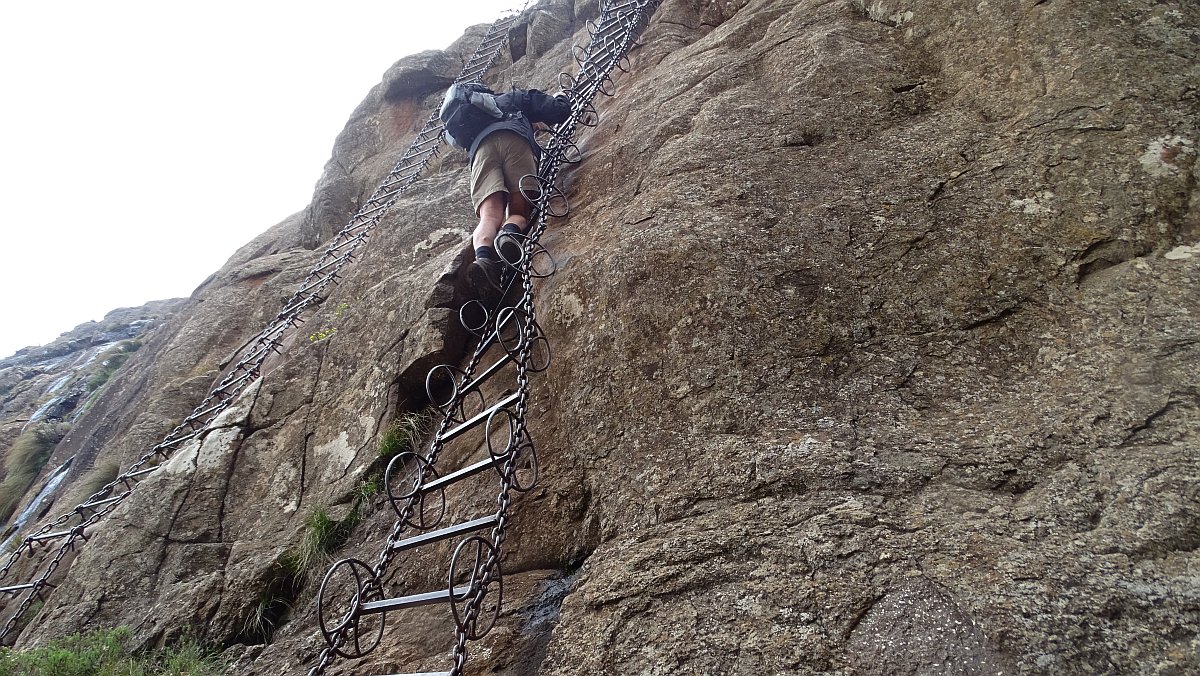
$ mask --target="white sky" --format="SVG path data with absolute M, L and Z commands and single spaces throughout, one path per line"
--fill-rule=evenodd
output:
M 0 359 L 25 346 L 44 344 L 82 322 L 100 319 L 108 310 L 189 294 L 243 243 L 307 205 L 339 131 L 387 68 L 404 55 L 447 46 L 469 25 L 489 22 L 521 0 L 343 0 L 337 3 L 269 0 L 210 0 L 200 3 L 129 0 L 61 0 L 57 2 L 7 2 L 0 5 Z

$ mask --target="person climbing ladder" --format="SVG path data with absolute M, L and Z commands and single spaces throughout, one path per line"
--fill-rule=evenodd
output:
M 520 236 L 527 230 L 530 204 L 518 187 L 524 175 L 536 175 L 541 150 L 534 138 L 535 124 L 559 125 L 571 115 L 570 99 L 562 94 L 552 97 L 537 89 L 517 89 L 498 95 L 480 83 L 459 83 L 451 86 L 446 94 L 440 114 L 448 139 L 453 145 L 468 150 L 470 158 L 470 193 L 473 207 L 479 219 L 471 238 L 476 260 L 468 267 L 468 277 L 480 300 L 490 307 L 497 305 L 502 297 L 506 266 L 504 261 L 515 264 L 521 259 Z

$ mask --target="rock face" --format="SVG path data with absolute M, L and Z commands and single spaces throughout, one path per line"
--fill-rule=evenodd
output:
M 51 470 L 73 459 L 80 449 L 76 441 L 85 437 L 87 426 L 78 423 L 98 402 L 122 401 L 135 395 L 124 386 L 126 374 L 153 360 L 145 355 L 154 351 L 152 346 L 139 359 L 135 354 L 146 344 L 154 345 L 167 319 L 173 316 L 184 304 L 182 298 L 149 303 L 139 308 L 121 308 L 108 313 L 101 321 L 83 323 L 46 346 L 25 348 L 0 361 L 0 448 L 6 458 L 20 436 L 48 427 L 55 427 L 66 433 L 58 448 L 33 469 L 34 481 L 14 505 L 38 510 L 30 501 L 44 484 Z M 6 517 L 5 534 L 12 532 L 16 519 Z M 80 458 L 77 467 L 91 462 L 92 457 Z M 6 467 L 6 478 L 12 468 Z M 131 359 L 132 365 L 123 368 Z
M 1200 670 L 1200 448 L 1200 164 L 1200 7 L 1183 1 L 849 0 L 666 0 L 617 81 L 617 96 L 597 102 L 602 125 L 580 137 L 585 157 L 563 180 L 573 211 L 543 237 L 560 270 L 537 286 L 539 318 L 555 353 L 550 369 L 535 379 L 532 426 L 543 482 L 521 500 L 505 547 L 505 612 L 493 633 L 471 645 L 469 673 L 543 674 L 648 673 L 1188 673 Z M 449 153 L 395 206 L 354 268 L 212 432 L 174 456 L 97 530 L 17 644 L 30 646 L 75 630 L 126 624 L 147 645 L 193 631 L 225 647 L 237 673 L 301 673 L 319 652 L 314 581 L 294 586 L 266 616 L 273 584 L 317 508 L 357 525 L 334 555 L 374 563 L 393 524 L 392 510 L 360 487 L 379 470 L 378 438 L 396 417 L 425 407 L 424 374 L 432 364 L 460 361 L 468 342 L 456 323 L 470 226 L 465 158 Z M 331 162 L 311 207 L 249 244 L 163 327 L 162 348 L 103 433 L 101 454 L 129 459 L 185 413 L 236 349 L 270 319 L 328 238 L 389 169 L 479 36 L 475 28 L 448 52 L 405 58 L 364 101 L 338 142 Z M 584 2 L 543 2 L 519 28 L 495 81 L 553 89 L 570 43 L 586 41 Z M 381 647 L 362 660 L 339 660 L 330 674 L 448 670 L 454 623 L 441 606 L 389 614 Z M 395 594 L 443 586 L 448 548 L 399 558 Z M 450 516 L 460 521 L 492 510 L 495 485 L 478 482 L 449 491 Z M 445 451 L 447 472 L 484 453 L 475 437 Z

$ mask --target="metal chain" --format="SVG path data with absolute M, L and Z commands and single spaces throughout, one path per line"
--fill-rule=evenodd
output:
M 281 353 L 283 333 L 303 321 L 300 314 L 324 301 L 330 287 L 336 283 L 342 270 L 354 260 L 355 253 L 394 204 L 418 178 L 440 150 L 443 129 L 436 110 L 430 116 L 407 150 L 365 203 L 328 245 L 322 256 L 268 326 L 239 349 L 239 359 L 193 411 L 157 444 L 142 455 L 123 473 L 71 510 L 51 520 L 23 539 L 0 569 L 0 580 L 4 580 L 24 554 L 33 559 L 37 543 L 53 539 L 64 538 L 43 572 L 30 583 L 0 587 L 0 595 L 24 594 L 21 603 L 0 630 L 0 641 L 7 637 L 44 589 L 53 586 L 48 581 L 67 553 L 86 540 L 85 529 L 92 527 L 128 497 L 140 482 L 185 443 L 202 436 L 248 385 L 260 376 L 264 362 L 273 353 Z M 493 23 L 455 81 L 459 82 L 479 80 L 490 69 L 508 38 L 508 31 L 523 11 L 505 13 Z M 81 523 L 67 530 L 60 530 L 77 517 Z
M 530 374 L 548 367 L 548 343 L 538 324 L 533 291 L 533 279 L 553 273 L 538 270 L 535 261 L 550 254 L 538 243 L 550 217 L 566 217 L 568 210 L 564 193 L 554 185 L 564 163 L 577 163 L 581 158 L 572 139 L 580 126 L 597 126 L 599 119 L 592 102 L 598 93 L 613 95 L 612 70 L 625 70 L 626 55 L 662 0 L 602 0 L 600 16 L 586 24 L 591 38 L 587 47 L 576 46 L 573 55 L 579 67 L 575 77 L 562 72 L 559 77 L 562 92 L 570 99 L 572 111 L 568 119 L 549 131 L 536 176 L 523 177 L 521 190 L 533 207 L 531 225 L 524 237 L 520 262 L 508 262 L 515 270 L 506 293 L 518 279 L 522 295 L 515 305 L 490 310 L 473 300 L 459 312 L 465 326 L 479 341 L 463 370 L 444 365 L 432 369 L 426 386 L 440 369 L 449 374 L 453 393 L 437 405 L 445 412 L 425 455 L 401 454 L 389 464 L 387 490 L 398 517 L 367 582 L 356 579 L 350 605 L 333 632 L 325 633 L 325 618 L 320 618 L 327 644 L 308 676 L 322 675 L 353 633 L 357 642 L 363 596 L 392 585 L 389 573 L 404 536 L 419 511 L 423 517 L 428 496 L 425 487 L 437 481 L 436 462 L 449 439 L 460 429 L 488 413 L 485 441 L 494 463 L 503 460 L 490 540 L 473 536 L 463 540 L 452 559 L 448 590 L 452 609 L 457 601 L 466 601 L 461 617 L 455 609 L 456 628 L 451 675 L 461 676 L 468 659 L 467 642 L 482 637 L 478 625 L 493 582 L 497 587 L 495 617 L 499 614 L 501 574 L 500 568 L 513 499 L 512 490 L 528 491 L 537 480 L 536 453 L 526 425 L 530 404 Z M 497 402 L 488 408 L 479 388 L 509 360 L 516 365 L 516 398 L 503 407 Z M 473 540 L 481 540 L 470 575 L 470 586 L 461 598 L 457 596 L 454 576 L 459 553 Z M 405 463 L 416 469 L 416 480 L 404 498 L 394 496 L 391 478 L 393 467 Z M 494 452 L 489 426 L 502 412 L 508 423 L 509 438 L 503 454 Z M 486 354 L 499 343 L 506 353 L 498 362 L 480 372 Z M 327 574 L 318 597 L 324 599 L 327 585 L 341 565 L 353 569 L 352 559 L 337 562 Z M 468 322 L 465 311 L 473 304 L 486 316 L 482 322 Z M 535 349 L 540 343 L 547 347 L 547 365 L 535 364 Z M 517 478 L 524 461 L 535 478 L 523 486 Z M 469 397 L 477 397 L 481 410 L 474 418 L 467 415 Z M 435 529 L 445 513 L 443 493 L 441 512 L 433 524 L 418 520 L 422 530 Z M 503 333 L 515 329 L 518 349 L 512 350 Z M 352 656 L 359 657 L 376 648 L 377 643 Z M 486 542 L 487 556 L 480 555 Z

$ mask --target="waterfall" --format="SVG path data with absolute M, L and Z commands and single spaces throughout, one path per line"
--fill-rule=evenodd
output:
M 44 486 L 28 505 L 16 518 L 10 527 L 11 533 L 0 546 L 0 551 L 5 551 L 21 529 L 37 511 L 45 500 L 52 495 L 66 475 L 69 467 L 75 456 L 72 456 L 54 470 Z

